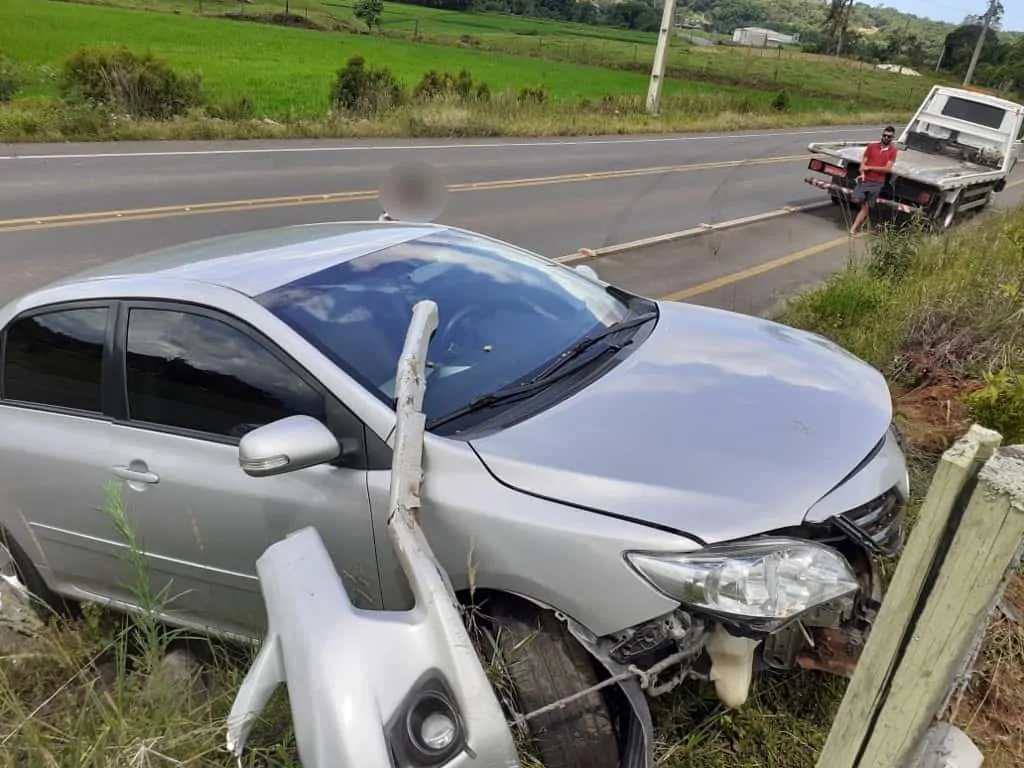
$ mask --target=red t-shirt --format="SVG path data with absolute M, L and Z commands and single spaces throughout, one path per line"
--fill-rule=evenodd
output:
M 867 146 L 864 159 L 862 165 L 873 166 L 884 166 L 891 160 L 894 164 L 898 155 L 898 150 L 893 142 L 888 147 L 884 147 L 880 142 L 874 142 Z M 877 171 L 864 171 L 863 176 L 866 181 L 886 182 L 886 173 Z

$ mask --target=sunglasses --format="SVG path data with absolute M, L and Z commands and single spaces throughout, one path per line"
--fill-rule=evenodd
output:
M 883 133 L 881 138 L 888 139 L 892 139 L 894 138 L 894 134 L 887 133 Z

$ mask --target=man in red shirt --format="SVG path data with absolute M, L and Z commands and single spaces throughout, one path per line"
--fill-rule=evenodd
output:
M 851 196 L 853 200 L 861 202 L 861 207 L 850 230 L 850 235 L 855 235 L 869 214 L 869 209 L 874 207 L 885 183 L 889 172 L 895 164 L 898 154 L 898 150 L 894 143 L 895 130 L 893 126 L 887 126 L 883 131 L 881 141 L 868 144 L 864 152 L 860 167 L 861 172 Z

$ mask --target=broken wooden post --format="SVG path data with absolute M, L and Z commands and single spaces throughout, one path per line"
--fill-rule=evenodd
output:
M 944 454 L 928 492 L 919 520 L 908 542 L 818 763 L 819 768 L 900 768 L 919 756 L 926 734 L 943 705 L 978 636 L 987 628 L 988 612 L 1017 557 L 1024 532 L 1024 447 L 998 448 L 1002 438 L 993 431 L 975 426 Z

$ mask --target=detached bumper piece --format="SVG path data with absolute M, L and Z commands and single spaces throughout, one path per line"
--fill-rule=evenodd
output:
M 256 563 L 267 611 L 269 630 L 257 658 L 243 682 L 228 718 L 227 747 L 240 759 L 251 728 L 279 684 L 287 683 L 297 745 L 304 768 L 520 768 L 513 739 L 498 701 L 454 607 L 436 605 L 448 597 L 441 588 L 422 595 L 424 584 L 413 582 L 422 597 L 411 611 L 364 611 L 353 607 L 317 530 L 307 527 L 271 546 Z
M 851 198 L 853 190 L 842 185 L 819 179 L 809 177 L 804 179 L 806 183 L 842 196 L 847 199 Z M 886 198 L 878 197 L 877 203 L 894 209 L 900 212 L 908 214 L 913 214 L 923 210 L 920 206 L 912 205 L 907 204 Z

